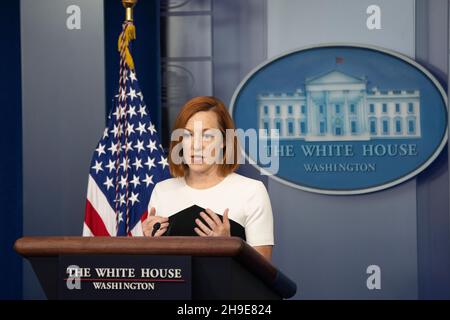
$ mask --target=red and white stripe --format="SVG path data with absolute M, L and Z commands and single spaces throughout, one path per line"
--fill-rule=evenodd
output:
M 117 231 L 117 226 L 116 215 L 113 209 L 107 201 L 106 197 L 98 186 L 95 180 L 89 174 L 87 197 L 86 204 L 85 217 L 83 229 L 83 236 L 89 237 L 90 236 L 115 236 Z M 142 222 L 147 218 L 147 212 L 145 212 L 139 221 L 129 233 L 133 236 L 143 236 L 142 227 Z

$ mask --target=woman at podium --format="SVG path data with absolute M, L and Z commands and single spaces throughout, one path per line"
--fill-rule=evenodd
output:
M 189 235 L 207 237 L 239 236 L 270 261 L 274 242 L 272 208 L 266 188 L 262 182 L 245 177 L 235 172 L 239 164 L 239 156 L 238 139 L 234 133 L 235 125 L 223 102 L 214 97 L 196 97 L 187 102 L 181 110 L 176 119 L 169 150 L 169 165 L 172 178 L 157 183 L 153 190 L 148 207 L 149 216 L 143 223 L 143 232 L 145 236 L 153 237 L 166 236 L 184 236 Z

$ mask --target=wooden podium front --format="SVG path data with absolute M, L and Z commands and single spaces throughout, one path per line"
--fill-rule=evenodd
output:
M 240 238 L 232 237 L 160 237 L 156 238 L 136 237 L 25 237 L 17 240 L 14 247 L 17 252 L 29 260 L 46 294 L 48 299 L 64 299 L 68 298 L 85 299 L 180 299 L 208 300 L 223 299 L 280 299 L 292 297 L 296 291 L 296 284 L 285 276 L 255 250 Z M 136 294 L 135 290 L 121 290 L 119 294 L 112 294 L 110 290 L 93 290 L 88 294 L 81 290 L 73 290 L 74 295 L 64 287 L 67 276 L 63 274 L 68 266 L 62 264 L 66 261 L 83 262 L 83 265 L 109 267 L 105 268 L 80 269 L 93 273 L 85 278 L 81 278 L 84 289 L 90 282 L 101 283 L 106 281 L 115 288 L 128 281 L 137 284 L 146 280 L 142 278 L 135 278 L 139 271 L 150 265 L 166 266 L 162 269 L 152 269 L 156 274 L 161 270 L 158 278 L 148 282 L 159 282 L 157 288 L 163 288 Z M 114 278 L 96 279 L 97 275 L 93 275 L 97 269 L 111 271 L 118 270 L 123 271 L 120 279 Z M 162 279 L 162 276 L 174 275 L 170 266 L 174 263 L 182 263 L 183 267 L 176 267 L 184 273 L 183 278 Z M 128 268 L 116 268 L 122 265 Z M 181 291 L 189 293 L 184 296 Z M 138 287 L 144 287 L 143 283 Z

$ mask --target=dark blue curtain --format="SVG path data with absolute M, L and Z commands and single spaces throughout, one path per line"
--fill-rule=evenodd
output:
M 21 63 L 20 40 L 20 0 L 0 2 L 0 19 L 6 28 L 2 35 L 2 44 L 0 52 L 1 69 L 0 78 L 0 106 L 2 122 L 0 129 L 0 145 L 2 149 L 0 156 L 0 201 L 1 205 L 0 236 L 0 299 L 22 299 L 22 265 L 21 258 L 13 250 L 13 245 L 16 239 L 22 235 L 22 156 L 21 113 Z
M 134 23 L 136 27 L 137 39 L 132 42 L 132 53 L 139 82 L 146 104 L 153 122 L 160 134 L 161 124 L 161 106 L 160 99 L 161 95 L 160 86 L 160 37 L 159 0 L 146 0 L 137 2 L 134 12 Z M 117 42 L 125 16 L 125 10 L 119 0 L 104 0 L 105 27 L 106 100 L 107 104 L 106 109 L 107 115 L 113 104 L 112 99 L 117 92 L 119 77 L 119 54 L 117 50 Z

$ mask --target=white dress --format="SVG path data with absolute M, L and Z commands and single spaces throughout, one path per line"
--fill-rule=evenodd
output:
M 227 176 L 218 184 L 210 188 L 204 189 L 196 189 L 187 185 L 184 178 L 171 178 L 160 182 L 155 185 L 151 197 L 148 208 L 148 212 L 150 212 L 151 207 L 155 207 L 157 216 L 168 217 L 180 211 L 193 205 L 197 205 L 205 209 L 209 208 L 213 211 L 222 215 L 227 207 L 229 210 L 228 217 L 240 224 L 245 230 L 245 234 L 247 243 L 252 246 L 274 245 L 273 220 L 272 210 L 270 200 L 266 189 L 263 183 L 257 180 L 251 179 L 235 173 L 232 173 Z

